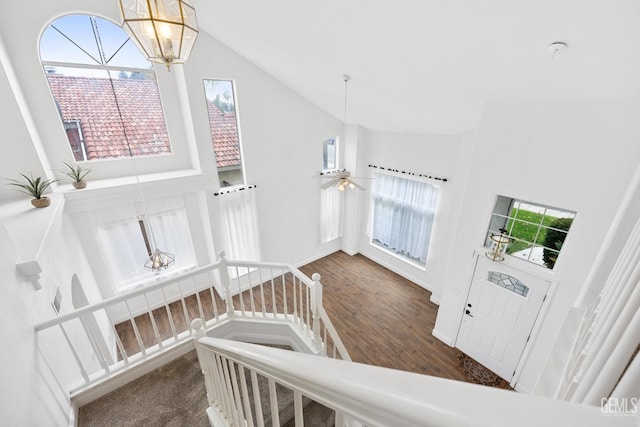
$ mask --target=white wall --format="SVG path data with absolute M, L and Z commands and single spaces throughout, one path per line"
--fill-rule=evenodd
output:
M 482 245 L 495 198 L 499 194 L 575 211 L 577 215 L 552 275 L 557 284 L 553 298 L 548 303 L 548 312 L 541 322 L 540 332 L 533 342 L 517 388 L 523 391 L 532 390 L 547 359 L 559 330 L 570 308 L 578 295 L 640 158 L 640 122 L 636 119 L 640 114 L 640 102 L 622 101 L 598 101 L 548 102 L 544 104 L 536 124 L 534 138 L 530 141 L 533 130 L 534 103 L 495 102 L 486 106 L 479 130 L 469 176 L 450 265 L 445 276 L 444 291 L 434 334 L 449 343 L 454 344 L 467 293 L 474 263 L 473 250 Z
M 190 59 L 184 69 L 196 137 L 201 155 L 203 172 L 213 171 L 214 159 L 204 93 L 203 79 L 230 79 L 236 82 L 236 95 L 247 184 L 257 185 L 256 191 L 263 256 L 264 261 L 286 262 L 298 265 L 338 249 L 338 242 L 320 244 L 319 215 L 319 174 L 322 164 L 322 142 L 325 137 L 341 134 L 342 127 L 340 121 L 330 116 L 239 55 L 206 34 L 201 33 Z M 226 249 L 217 244 L 216 250 Z

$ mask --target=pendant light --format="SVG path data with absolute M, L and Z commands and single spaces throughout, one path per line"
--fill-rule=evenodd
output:
M 169 70 L 171 65 L 185 63 L 193 47 L 198 34 L 197 21 L 194 7 L 186 0 L 119 0 L 124 29 L 131 35 L 132 39 L 141 50 L 149 61 L 165 64 Z

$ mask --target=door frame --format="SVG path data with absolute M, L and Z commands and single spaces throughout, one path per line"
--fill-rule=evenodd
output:
M 506 254 L 504 260 L 496 263 L 506 265 L 506 266 L 549 282 L 549 286 L 546 294 L 546 298 L 542 302 L 530 333 L 528 341 L 526 342 L 521 355 L 516 365 L 515 372 L 510 382 L 510 386 L 515 389 L 524 365 L 527 360 L 531 350 L 532 345 L 536 339 L 542 322 L 546 316 L 550 302 L 555 294 L 558 284 L 558 280 L 554 278 L 552 270 L 541 267 L 527 261 L 516 258 Z M 477 268 L 479 257 L 484 256 L 487 249 L 486 247 L 474 249 L 473 262 L 473 268 L 470 275 L 467 280 L 467 286 L 461 306 L 458 326 L 453 344 L 455 349 L 459 337 L 466 305 L 472 286 L 473 279 Z

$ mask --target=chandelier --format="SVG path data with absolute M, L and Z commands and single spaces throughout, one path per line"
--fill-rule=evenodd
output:
M 195 9 L 187 0 L 119 0 L 120 8 L 123 20 L 123 27 L 130 35 L 132 39 L 141 50 L 149 61 L 165 64 L 169 70 L 171 65 L 185 63 L 194 45 L 198 32 Z

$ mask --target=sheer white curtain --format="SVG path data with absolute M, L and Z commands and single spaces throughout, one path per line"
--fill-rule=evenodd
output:
M 156 275 L 143 268 L 148 255 L 139 221 L 139 214 L 143 213 L 143 207 L 130 204 L 117 206 L 93 212 L 91 216 L 96 228 L 98 242 L 102 250 L 102 255 L 112 275 L 115 289 L 119 290 L 157 280 L 158 277 L 164 277 L 195 267 L 197 263 L 191 237 L 185 209 L 180 198 L 168 198 L 158 201 L 149 201 L 145 203 L 146 215 L 152 229 L 157 245 L 161 250 L 175 254 L 176 258 L 174 265 Z
M 438 187 L 426 182 L 384 173 L 376 173 L 372 196 L 372 219 L 371 236 L 373 242 L 397 253 L 425 264 L 428 255 L 429 245 L 438 199 Z
M 321 211 L 320 215 L 321 221 L 321 242 L 324 243 L 334 240 L 341 236 L 342 233 L 340 215 L 340 209 L 342 197 L 344 193 L 339 191 L 336 186 L 332 186 L 325 189 L 320 189 L 321 199 Z
M 217 196 L 218 204 L 218 210 L 221 220 L 223 239 L 223 244 L 222 248 L 226 253 L 229 259 L 248 261 L 260 261 L 261 257 L 257 210 L 256 205 L 255 190 L 249 189 L 234 191 Z

